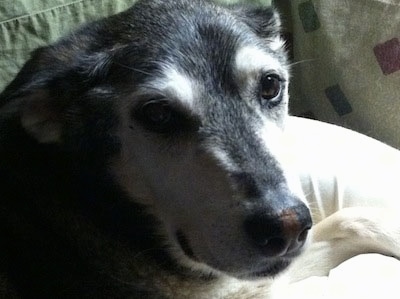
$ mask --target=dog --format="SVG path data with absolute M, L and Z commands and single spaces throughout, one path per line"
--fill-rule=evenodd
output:
M 312 217 L 298 180 L 285 161 L 282 151 L 282 138 L 288 113 L 289 63 L 280 31 L 280 18 L 272 7 L 222 6 L 205 0 L 147 1 L 141 0 L 126 11 L 88 24 L 52 45 L 38 49 L 0 96 L 0 142 L 1 256 L 0 271 L 6 293 L 25 298 L 269 298 L 272 283 L 284 273 L 297 279 L 331 268 L 357 252 L 332 256 L 326 248 L 312 246 L 332 235 L 331 228 L 354 216 L 333 215 L 316 226 L 311 237 Z M 303 266 L 319 255 L 324 265 L 314 261 L 306 272 Z M 325 246 L 343 248 L 328 239 Z M 351 231 L 344 240 L 358 235 L 358 231 Z M 364 217 L 375 225 L 379 219 Z M 306 254 L 308 245 L 314 255 Z

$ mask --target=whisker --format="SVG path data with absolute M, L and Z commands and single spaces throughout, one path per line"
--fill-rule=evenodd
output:
M 290 67 L 300 64 L 308 62 L 312 62 L 318 60 L 316 59 L 307 59 L 298 61 L 288 64 L 289 68 Z
M 148 72 L 132 67 L 118 62 L 115 62 L 116 65 L 117 63 L 117 65 L 127 69 L 130 70 L 143 74 L 151 76 L 149 75 L 152 75 Z

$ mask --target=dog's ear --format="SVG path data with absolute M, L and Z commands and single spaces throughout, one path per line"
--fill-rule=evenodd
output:
M 281 26 L 281 22 L 280 17 L 277 11 L 271 6 L 263 7 L 257 6 L 233 6 L 232 8 L 238 17 L 245 23 L 258 35 L 264 38 L 268 38 L 277 36 L 280 34 Z
M 23 129 L 41 143 L 55 143 L 60 141 L 63 124 L 67 116 L 68 108 L 79 96 L 84 90 L 89 88 L 90 83 L 100 72 L 104 72 L 105 66 L 108 60 L 105 55 L 95 54 L 82 54 L 86 51 L 67 41 L 62 42 L 48 47 L 41 48 L 33 52 L 30 59 L 26 63 L 15 78 L 0 95 L 0 114 L 1 118 L 17 117 Z
M 271 6 L 261 6 L 263 7 L 255 6 L 242 6 L 232 6 L 232 9 L 242 22 L 248 25 L 256 34 L 264 39 L 272 42 L 276 42 L 276 47 L 279 43 L 282 47 L 284 43 L 281 38 L 281 20 L 279 14 L 276 9 Z

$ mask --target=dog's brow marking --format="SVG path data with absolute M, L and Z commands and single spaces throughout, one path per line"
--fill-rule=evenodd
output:
M 282 38 L 278 37 L 274 39 L 269 43 L 269 47 L 274 51 L 277 51 L 283 49 L 285 44 L 285 42 Z
M 184 75 L 176 70 L 172 68 L 167 68 L 165 72 L 164 71 L 165 77 L 163 81 L 163 86 L 160 87 L 166 91 L 166 92 L 171 94 L 189 108 L 192 108 L 194 101 L 194 94 L 193 89 L 195 84 L 190 78 Z
M 264 51 L 257 47 L 253 46 L 244 46 L 238 50 L 236 54 L 235 61 L 236 70 L 238 74 L 242 74 L 247 75 L 265 69 L 280 70 L 281 68 L 280 63 L 270 55 Z

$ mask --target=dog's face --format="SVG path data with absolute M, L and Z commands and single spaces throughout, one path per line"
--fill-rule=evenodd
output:
M 120 145 L 117 151 L 104 163 L 118 182 L 130 195 L 131 199 L 146 205 L 162 224 L 159 229 L 172 253 L 181 263 L 202 271 L 221 272 L 240 278 L 275 275 L 286 267 L 300 252 L 311 224 L 310 214 L 302 199 L 298 186 L 293 182 L 282 160 L 284 150 L 281 139 L 288 108 L 288 73 L 283 45 L 279 35 L 279 21 L 272 9 L 220 8 L 205 1 L 142 1 L 126 12 L 79 31 L 75 35 L 37 53 L 3 95 L 4 100 L 17 102 L 22 126 L 41 143 L 56 143 L 78 150 L 92 146 L 104 147 L 110 138 Z

